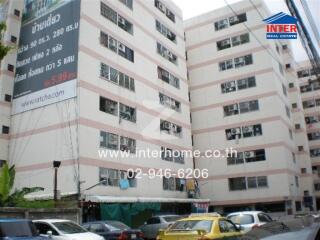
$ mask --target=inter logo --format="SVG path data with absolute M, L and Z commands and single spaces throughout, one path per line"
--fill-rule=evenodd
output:
M 279 13 L 274 15 L 270 17 L 263 20 L 267 24 L 266 29 L 266 38 L 269 39 L 297 39 L 297 19 L 293 17 L 282 12 Z

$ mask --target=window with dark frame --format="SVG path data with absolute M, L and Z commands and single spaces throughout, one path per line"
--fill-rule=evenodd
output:
M 7 126 L 3 125 L 2 128 L 2 134 L 9 134 L 9 128 L 10 130 L 9 126 Z

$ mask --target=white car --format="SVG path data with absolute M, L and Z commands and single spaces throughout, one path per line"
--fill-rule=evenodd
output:
M 261 211 L 245 211 L 241 212 L 234 212 L 227 215 L 227 218 L 237 225 L 238 226 L 240 226 L 243 231 L 246 232 L 250 231 L 253 228 L 258 227 L 266 223 L 271 222 L 273 221 L 271 217 L 267 214 Z
M 54 240 L 104 240 L 104 238 L 96 234 L 89 232 L 85 229 L 74 222 L 68 220 L 54 219 L 44 219 L 42 220 L 35 220 L 33 221 L 40 235 L 43 236 L 48 237 Z

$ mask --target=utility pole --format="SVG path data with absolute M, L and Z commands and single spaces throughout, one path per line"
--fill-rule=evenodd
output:
M 61 161 L 53 161 L 54 173 L 54 204 L 56 208 L 57 204 L 58 196 L 57 184 L 57 180 L 58 168 L 60 167 L 61 163 Z

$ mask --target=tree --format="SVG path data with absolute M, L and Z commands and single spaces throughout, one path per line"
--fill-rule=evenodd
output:
M 21 190 L 17 190 L 17 189 L 11 194 L 13 188 L 15 176 L 15 167 L 14 165 L 9 168 L 8 164 L 6 162 L 0 170 L 0 207 L 4 207 L 8 206 L 12 207 L 23 201 L 24 201 L 24 196 L 27 194 L 44 190 L 44 188 L 40 187 L 22 188 Z
M 1 39 L 0 44 L 0 61 L 4 59 L 3 58 L 9 53 L 9 51 L 13 49 L 15 47 L 5 45 L 3 41 L 4 37 L 4 34 L 6 30 L 6 24 L 3 22 L 1 22 L 0 25 L 0 41 Z

